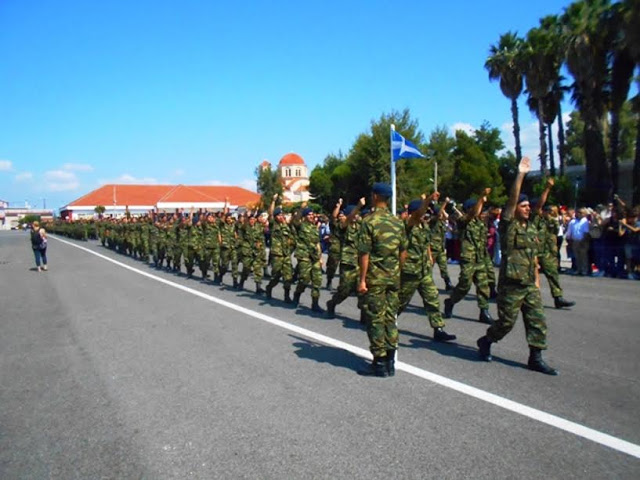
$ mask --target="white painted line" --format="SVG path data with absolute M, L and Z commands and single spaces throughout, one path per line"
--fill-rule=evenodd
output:
M 640 446 L 624 440 L 542 411 L 448 378 L 402 362 L 396 362 L 396 369 L 410 374 L 491 404 L 592 441 L 640 459 Z M 80 249 L 133 272 L 215 303 L 245 314 L 327 345 L 345 350 L 363 358 L 372 359 L 369 351 L 341 341 L 277 319 L 204 293 L 138 269 L 86 248 L 65 240 L 50 235 L 50 237 L 70 246 Z

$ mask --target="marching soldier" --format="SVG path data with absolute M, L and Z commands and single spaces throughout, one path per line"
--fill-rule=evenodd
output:
M 269 217 L 271 236 L 270 261 L 271 267 L 271 279 L 266 288 L 266 297 L 271 300 L 273 288 L 282 280 L 284 291 L 284 301 L 288 304 L 293 303 L 290 295 L 293 273 L 291 258 L 292 253 L 295 247 L 295 234 L 287 223 L 281 207 L 275 208 L 275 203 L 278 198 L 278 194 L 275 194 L 269 208 Z
M 491 344 L 498 342 L 512 330 L 519 312 L 522 311 L 530 353 L 528 363 L 529 369 L 550 375 L 558 375 L 557 371 L 546 364 L 542 358 L 542 350 L 547 349 L 547 329 L 540 291 L 537 253 L 539 252 L 538 231 L 530 218 L 531 208 L 527 196 L 520 194 L 522 182 L 531 168 L 529 159 L 525 156 L 519 164 L 517 177 L 512 186 L 507 206 L 499 224 L 502 254 L 498 290 L 498 319 L 487 330 L 486 335 L 478 339 L 479 356 L 486 361 L 491 361 Z
M 445 283 L 445 291 L 452 291 L 454 287 L 452 285 L 448 271 L 446 249 L 445 245 L 446 237 L 448 215 L 446 211 L 446 206 L 449 201 L 448 196 L 443 203 L 438 207 L 434 207 L 434 215 L 430 217 L 431 237 L 430 244 L 433 260 L 433 265 L 437 264 L 440 272 L 440 276 Z
M 323 311 L 319 305 L 320 289 L 322 280 L 321 251 L 319 233 L 316 225 L 314 212 L 310 208 L 306 207 L 300 212 L 302 219 L 298 228 L 295 253 L 298 265 L 299 275 L 297 286 L 294 295 L 293 304 L 298 305 L 302 294 L 307 287 L 311 285 L 312 311 L 322 313 Z

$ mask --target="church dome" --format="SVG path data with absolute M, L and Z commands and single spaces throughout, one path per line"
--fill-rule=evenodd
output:
M 282 157 L 279 163 L 280 167 L 281 166 L 306 165 L 305 162 L 302 157 L 295 153 L 289 153 Z

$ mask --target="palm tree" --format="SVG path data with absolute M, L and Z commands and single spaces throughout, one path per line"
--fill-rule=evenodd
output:
M 629 40 L 625 34 L 624 24 L 629 1 L 627 4 L 619 3 L 613 5 L 609 19 L 610 27 L 613 36 L 613 61 L 611 75 L 611 96 L 610 109 L 611 119 L 610 142 L 610 158 L 612 185 L 612 193 L 617 195 L 618 191 L 619 174 L 618 163 L 620 136 L 620 112 L 627 99 L 631 84 L 635 67 L 635 62 L 632 56 Z
M 490 54 L 485 63 L 485 68 L 489 73 L 490 80 L 499 80 L 501 90 L 504 96 L 511 100 L 511 107 L 513 123 L 513 131 L 515 143 L 515 151 L 518 162 L 522 157 L 520 138 L 520 129 L 518 117 L 518 109 L 517 100 L 523 89 L 523 78 L 521 64 L 522 39 L 512 32 L 508 32 L 500 36 L 498 44 L 490 46 Z
M 610 184 L 609 170 L 607 164 L 604 144 L 603 125 L 607 101 L 608 57 L 610 41 L 606 19 L 610 6 L 609 0 L 580 0 L 568 6 L 561 18 L 566 49 L 566 60 L 567 66 L 575 81 L 573 85 L 573 98 L 585 123 L 584 138 L 584 146 L 586 158 L 586 192 L 588 200 L 594 203 L 604 203 L 608 195 Z

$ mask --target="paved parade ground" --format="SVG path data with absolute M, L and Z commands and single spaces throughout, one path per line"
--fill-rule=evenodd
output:
M 521 319 L 512 333 L 493 347 L 493 363 L 478 361 L 475 342 L 487 328 L 478 322 L 474 295 L 458 304 L 445 330 L 458 336 L 457 344 L 434 343 L 418 295 L 399 319 L 400 341 L 398 372 L 394 378 L 367 378 L 355 374 L 368 360 L 368 341 L 353 297 L 337 307 L 338 318 L 330 320 L 311 312 L 308 289 L 297 309 L 282 303 L 282 288 L 276 288 L 272 302 L 246 291 L 222 287 L 165 272 L 108 250 L 96 243 L 49 237 L 49 272 L 36 272 L 27 232 L 0 232 L 0 479 L 244 478 L 277 479 L 516 478 L 640 478 L 640 281 L 561 276 L 566 298 L 578 302 L 572 310 L 554 310 L 545 278 L 541 284 L 549 328 L 547 362 L 561 372 L 556 378 L 527 370 L 528 351 Z M 329 291 L 321 289 L 321 306 L 329 299 Z M 454 283 L 460 270 L 450 266 Z M 444 287 L 436 272 L 436 285 Z

